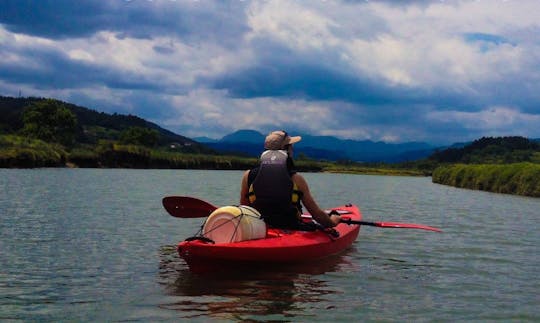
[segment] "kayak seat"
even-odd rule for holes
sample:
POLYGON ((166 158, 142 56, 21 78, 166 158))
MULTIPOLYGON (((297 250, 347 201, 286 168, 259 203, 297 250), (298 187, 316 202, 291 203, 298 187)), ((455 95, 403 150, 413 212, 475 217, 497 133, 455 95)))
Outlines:
POLYGON ((194 237, 189 237, 184 240, 187 241, 193 241, 197 240, 208 243, 215 244, 215 241, 209 238, 202 236, 192 236, 194 237))

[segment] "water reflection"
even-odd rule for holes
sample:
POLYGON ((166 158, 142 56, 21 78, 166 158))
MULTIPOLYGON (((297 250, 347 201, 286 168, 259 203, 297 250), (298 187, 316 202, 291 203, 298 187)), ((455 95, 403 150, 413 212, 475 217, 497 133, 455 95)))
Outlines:
POLYGON ((324 274, 350 270, 354 265, 349 260, 348 254, 356 251, 352 249, 339 255, 315 262, 290 265, 269 265, 245 268, 240 267, 233 270, 225 270, 217 267, 213 273, 195 274, 190 272, 184 261, 177 256, 175 248, 167 246, 162 248, 160 254, 160 261, 159 282, 171 298, 169 303, 161 305, 162 308, 181 312, 180 316, 184 318, 201 318, 210 316, 216 319, 228 319, 257 321, 257 318, 266 321, 274 319, 278 321, 289 320, 293 317, 309 315, 307 309, 320 307, 314 304, 328 300, 327 296, 342 293, 342 291, 329 286, 327 279, 324 274))

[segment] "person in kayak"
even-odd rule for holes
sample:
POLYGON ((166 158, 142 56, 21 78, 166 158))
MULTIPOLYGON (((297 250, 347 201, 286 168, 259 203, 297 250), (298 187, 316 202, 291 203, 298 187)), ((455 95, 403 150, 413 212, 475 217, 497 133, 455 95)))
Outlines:
POLYGON ((252 169, 245 172, 242 178, 240 204, 252 206, 260 212, 264 220, 269 226, 288 229, 306 229, 301 220, 302 210, 302 203, 316 222, 325 227, 335 227, 340 221, 341 217, 337 215, 329 215, 319 207, 311 194, 306 180, 294 170, 293 155, 293 144, 301 140, 300 136, 291 137, 284 131, 273 131, 266 137, 264 145, 265 151, 261 154, 259 165, 252 169))

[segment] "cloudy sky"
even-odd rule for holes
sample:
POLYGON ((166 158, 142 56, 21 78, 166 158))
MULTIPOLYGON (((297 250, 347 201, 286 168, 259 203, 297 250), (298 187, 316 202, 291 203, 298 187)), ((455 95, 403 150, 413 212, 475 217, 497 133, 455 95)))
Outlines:
POLYGON ((135 114, 182 135, 219 138, 238 129, 253 129, 264 133, 275 128, 317 135, 332 135, 342 138, 380 140, 388 142, 422 141, 439 144, 477 139, 483 136, 519 135, 540 139, 540 0, 420 0, 416 1, 348 0, 237 0, 223 1, 201 0, 1 0, 0 5, 0 95, 51 97, 110 113, 135 114))

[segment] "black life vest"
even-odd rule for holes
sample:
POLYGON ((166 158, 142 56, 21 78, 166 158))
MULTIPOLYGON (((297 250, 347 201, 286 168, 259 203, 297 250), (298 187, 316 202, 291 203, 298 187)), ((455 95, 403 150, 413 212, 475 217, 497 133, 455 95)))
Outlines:
POLYGON ((302 192, 300 192, 291 177, 295 173, 288 165, 288 156, 286 151, 282 150, 267 150, 261 156, 259 166, 251 170, 248 177, 248 185, 249 189, 248 196, 251 205, 259 211, 267 224, 274 227, 285 228, 297 228, 302 210, 300 201, 302 196, 302 192))

